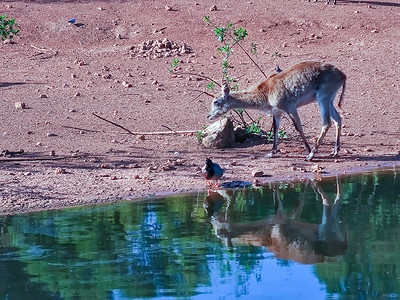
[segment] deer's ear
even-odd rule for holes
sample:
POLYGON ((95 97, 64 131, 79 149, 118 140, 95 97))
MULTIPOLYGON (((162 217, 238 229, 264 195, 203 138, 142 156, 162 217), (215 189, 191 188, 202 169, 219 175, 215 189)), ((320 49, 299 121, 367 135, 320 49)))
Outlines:
POLYGON ((222 92, 225 96, 226 95, 230 93, 230 89, 229 85, 227 81, 224 81, 222 87, 222 92))

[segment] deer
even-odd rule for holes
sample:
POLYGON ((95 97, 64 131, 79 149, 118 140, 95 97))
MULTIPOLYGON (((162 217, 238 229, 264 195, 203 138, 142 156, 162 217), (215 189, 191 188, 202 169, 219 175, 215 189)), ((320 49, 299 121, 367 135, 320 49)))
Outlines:
POLYGON ((275 214, 264 219, 253 222, 248 222, 242 223, 230 221, 223 213, 216 213, 217 207, 221 207, 220 200, 221 196, 210 195, 208 201, 208 207, 211 207, 210 200, 210 196, 217 201, 213 207, 212 214, 210 220, 212 226, 215 234, 221 241, 225 245, 230 247, 242 245, 248 245, 265 247, 278 258, 289 259, 304 264, 314 264, 332 260, 337 256, 343 255, 347 248, 347 240, 346 233, 339 223, 337 217, 342 201, 340 183, 338 178, 336 178, 336 196, 333 202, 330 198, 323 190, 317 181, 311 180, 307 182, 303 191, 300 195, 297 207, 289 215, 284 212, 282 200, 280 196, 279 187, 276 183, 273 188, 273 196, 275 207, 275 214), (323 202, 321 221, 319 224, 308 223, 300 220, 301 215, 305 205, 307 193, 310 182, 314 191, 323 202))
POLYGON ((317 152, 319 147, 332 124, 331 120, 332 118, 336 126, 336 141, 334 151, 330 154, 336 158, 340 149, 340 139, 342 122, 341 118, 334 105, 334 100, 340 88, 343 88, 338 103, 340 109, 343 98, 346 87, 346 75, 333 65, 321 62, 315 62, 309 61, 299 63, 288 69, 280 72, 276 72, 267 78, 257 83, 246 90, 240 91, 231 91, 227 82, 222 84, 222 95, 218 98, 212 101, 209 119, 213 120, 225 114, 232 109, 253 109, 262 111, 273 116, 273 145, 271 153, 267 156, 274 156, 278 151, 277 143, 279 130, 282 116, 286 113, 294 124, 295 129, 299 132, 308 154, 306 160, 312 160, 317 152), (317 101, 320 110, 322 121, 322 128, 319 136, 312 150, 303 132, 301 121, 297 109, 302 106, 309 104, 317 101))

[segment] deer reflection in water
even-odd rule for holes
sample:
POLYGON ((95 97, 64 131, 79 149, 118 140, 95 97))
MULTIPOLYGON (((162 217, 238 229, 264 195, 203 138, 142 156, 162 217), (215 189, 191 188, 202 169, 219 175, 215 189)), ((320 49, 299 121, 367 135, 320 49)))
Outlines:
POLYGON ((334 257, 343 254, 347 248, 346 238, 337 221, 337 214, 341 205, 340 182, 336 178, 336 197, 332 202, 321 188, 318 182, 312 180, 307 182, 304 189, 299 198, 298 205, 290 215, 285 215, 278 185, 274 185, 274 191, 275 215, 265 219, 250 223, 238 223, 229 221, 227 217, 217 213, 218 209, 224 204, 224 198, 217 192, 212 192, 205 198, 204 205, 210 218, 216 236, 228 246, 245 245, 260 246, 267 247, 269 251, 273 252, 277 258, 292 260, 304 264, 313 264, 331 260, 334 257), (310 184, 323 203, 321 224, 313 224, 299 220, 305 204, 308 189, 310 184))

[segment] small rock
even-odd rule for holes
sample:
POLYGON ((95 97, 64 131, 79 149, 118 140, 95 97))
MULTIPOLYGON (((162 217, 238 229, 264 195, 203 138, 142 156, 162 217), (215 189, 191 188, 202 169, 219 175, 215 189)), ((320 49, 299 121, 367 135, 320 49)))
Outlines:
POLYGON ((75 97, 77 97, 81 96, 81 93, 80 92, 76 92, 75 95, 75 97))
POLYGON ((41 94, 40 97, 41 98, 47 98, 49 97, 45 94, 41 94))
POLYGON ((54 133, 49 132, 51 133, 47 133, 46 136, 49 137, 55 137, 58 135, 54 133))
POLYGON ((74 65, 75 64, 79 66, 82 66, 87 64, 83 61, 84 60, 78 59, 74 61, 74 65))
POLYGON ((71 74, 71 78, 73 79, 78 77, 77 76, 76 74, 71 74))
POLYGON ((323 167, 318 165, 317 163, 315 166, 314 164, 311 168, 312 172, 317 174, 321 174, 323 171, 323 167))
POLYGON ((5 39, 3 43, 6 44, 13 44, 14 42, 10 39, 5 39))
POLYGON ((257 170, 253 170, 252 172, 252 176, 255 177, 263 177, 264 175, 263 171, 257 170))
POLYGON ((378 33, 380 31, 376 30, 372 30, 371 33, 378 33))
POLYGON ((55 155, 55 150, 51 150, 49 154, 50 156, 54 157, 55 155))
POLYGON ((210 7, 210 11, 217 11, 217 6, 216 5, 212 5, 214 6, 210 7))
POLYGON ((24 109, 26 108, 26 104, 23 102, 15 102, 15 108, 18 109, 24 109))
POLYGON ((55 174, 66 174, 66 170, 63 168, 56 168, 54 171, 55 174))
POLYGON ((38 142, 37 141, 36 146, 42 146, 44 145, 40 142, 38 142))
POLYGON ((132 86, 132 84, 126 81, 123 81, 122 84, 125 88, 131 88, 132 86))
POLYGON ((170 5, 166 5, 165 8, 166 11, 172 11, 173 10, 171 6, 170 5))
POLYGON ((202 131, 202 138, 201 143, 206 147, 210 147, 223 148, 230 147, 234 144, 235 140, 235 136, 234 132, 233 123, 230 119, 222 119, 212 124, 202 131))

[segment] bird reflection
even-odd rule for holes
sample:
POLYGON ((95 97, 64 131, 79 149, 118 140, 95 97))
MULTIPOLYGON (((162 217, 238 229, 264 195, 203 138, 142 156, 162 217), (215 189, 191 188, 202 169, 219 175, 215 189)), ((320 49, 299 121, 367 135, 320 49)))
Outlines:
POLYGON ((275 206, 275 215, 269 217, 269 218, 249 223, 244 223, 232 222, 225 216, 217 212, 224 203, 224 197, 216 192, 208 195, 204 201, 207 205, 207 212, 216 235, 227 246, 245 245, 260 246, 267 247, 269 251, 273 252, 277 258, 287 259, 299 262, 305 264, 313 264, 326 261, 333 257, 343 254, 347 248, 347 243, 345 235, 338 223, 337 216, 341 204, 340 183, 336 178, 336 197, 332 202, 322 189, 317 181, 311 180, 307 182, 303 191, 300 195, 297 207, 288 215, 284 213, 282 200, 281 199, 278 185, 276 184, 273 189, 273 195, 275 206), (300 219, 306 200, 307 193, 310 187, 310 185, 323 204, 321 224, 314 224, 298 220, 300 219))
POLYGON ((203 206, 207 213, 207 217, 211 217, 224 205, 225 201, 224 197, 218 192, 208 191, 208 193, 206 197, 203 202, 203 206))

